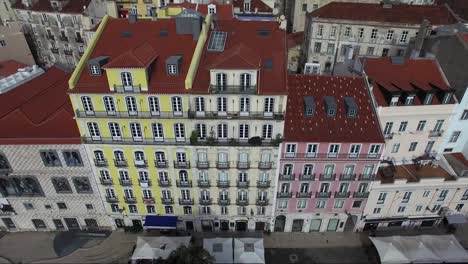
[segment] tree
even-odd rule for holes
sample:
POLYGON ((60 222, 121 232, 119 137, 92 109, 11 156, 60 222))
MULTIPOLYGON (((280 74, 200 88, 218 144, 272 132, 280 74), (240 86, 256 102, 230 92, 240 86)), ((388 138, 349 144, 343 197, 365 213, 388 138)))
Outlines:
POLYGON ((172 252, 169 256, 163 263, 166 264, 214 264, 214 259, 209 253, 209 252, 202 248, 197 246, 191 245, 188 247, 182 245, 172 252))

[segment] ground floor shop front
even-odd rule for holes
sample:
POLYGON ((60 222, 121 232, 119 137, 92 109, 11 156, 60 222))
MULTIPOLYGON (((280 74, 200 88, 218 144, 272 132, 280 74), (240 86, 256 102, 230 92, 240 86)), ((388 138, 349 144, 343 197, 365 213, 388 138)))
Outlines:
POLYGON ((358 216, 344 213, 292 213, 277 215, 275 218, 272 231, 275 232, 333 232, 352 231, 357 220, 358 216))

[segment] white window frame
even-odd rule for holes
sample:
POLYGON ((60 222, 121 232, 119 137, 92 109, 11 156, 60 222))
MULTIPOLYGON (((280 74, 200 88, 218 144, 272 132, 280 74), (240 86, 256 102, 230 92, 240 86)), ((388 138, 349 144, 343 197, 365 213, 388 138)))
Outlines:
POLYGON ((96 141, 100 141, 101 139, 101 134, 99 128, 98 123, 94 122, 88 122, 87 125, 90 136, 92 140, 96 141))
POLYGON ((133 141, 143 141, 143 134, 141 126, 141 124, 136 122, 133 122, 129 124, 130 130, 131 136, 132 134, 133 141))
POLYGON ((148 104, 151 115, 155 116, 159 116, 160 114, 160 107, 159 98, 155 96, 152 96, 148 97, 148 104))
POLYGON ((91 97, 87 96, 82 96, 81 99, 83 107, 84 110, 86 115, 94 115, 94 109, 91 97))
POLYGON ((108 115, 114 115, 116 114, 116 110, 114 100, 114 98, 110 96, 104 96, 103 99, 104 106, 106 111, 108 115))
POLYGON ((122 139, 122 135, 119 123, 115 122, 109 122, 108 125, 110 134, 112 138, 112 140, 117 141, 121 141, 122 139))
POLYGON ((174 126, 174 136, 176 141, 179 142, 184 142, 186 140, 185 131, 185 127, 183 123, 175 123, 174 126))
POLYGON ((164 141, 164 135, 163 124, 161 123, 152 123, 152 129, 153 137, 154 141, 159 142, 164 141))
POLYGON ((171 98, 171 102, 173 114, 176 116, 182 116, 183 114, 183 102, 182 97, 178 96, 175 96, 171 98))

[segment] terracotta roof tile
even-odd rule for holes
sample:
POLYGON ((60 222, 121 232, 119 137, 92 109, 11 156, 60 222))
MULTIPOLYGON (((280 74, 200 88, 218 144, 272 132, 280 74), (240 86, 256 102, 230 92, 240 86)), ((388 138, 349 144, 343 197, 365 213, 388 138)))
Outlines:
POLYGON ((383 138, 377 117, 372 106, 370 97, 363 78, 349 77, 338 77, 318 75, 306 75, 292 74, 288 76, 288 98, 284 128, 284 136, 286 141, 297 142, 361 142, 380 143, 385 142, 383 138), (358 107, 357 116, 352 118, 347 117, 344 100, 346 96, 353 97, 358 107), (324 96, 334 96, 337 106, 337 112, 335 117, 330 117, 326 115, 324 96), (315 113, 310 117, 304 115, 304 96, 313 96, 315 104, 315 113))
POLYGON ((0 124, 0 144, 76 144, 80 143, 80 135, 74 119, 74 113, 67 93, 69 74, 53 66, 45 73, 18 87, 4 94, 0 95, 0 124))
MULTIPOLYGON (((415 93, 431 91, 446 91, 450 89, 436 61, 430 59, 404 60, 403 64, 396 64, 392 63, 392 58, 387 57, 381 58, 366 58, 365 63, 365 71, 375 88, 373 92, 379 106, 387 106, 388 102, 387 93, 395 93, 410 92, 415 93)), ((416 96, 414 103, 416 105, 421 104, 421 100, 416 96)), ((432 104, 441 104, 435 95, 432 104)))
POLYGON ((384 8, 382 4, 356 3, 332 2, 308 14, 308 16, 323 18, 348 20, 367 21, 406 24, 420 24, 424 19, 428 19, 433 25, 444 25, 456 23, 457 19, 452 14, 445 6, 439 5, 417 5, 393 4, 391 8, 384 8))
POLYGON ((0 79, 11 75, 16 73, 19 68, 23 68, 27 66, 27 65, 17 61, 13 60, 9 60, 5 61, 1 61, 0 64, 0 79))
POLYGON ((110 59, 112 60, 103 67, 105 68, 125 68, 127 67, 132 68, 134 67, 145 68, 157 58, 157 53, 149 43, 146 41, 134 48, 118 56, 114 59, 110 59))
POLYGON ((210 66, 210 68, 223 69, 260 69, 261 60, 259 56, 251 49, 244 44, 245 43, 241 43, 229 49, 230 50, 226 50, 221 54, 224 56, 219 56, 210 66))

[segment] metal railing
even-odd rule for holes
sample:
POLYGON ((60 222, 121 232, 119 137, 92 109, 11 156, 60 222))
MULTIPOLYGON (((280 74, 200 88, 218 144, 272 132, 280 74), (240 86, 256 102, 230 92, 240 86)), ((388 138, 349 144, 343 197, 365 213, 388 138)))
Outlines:
POLYGON ((249 183, 251 182, 247 181, 239 181, 238 179, 236 187, 237 186, 239 188, 247 188, 249 187, 249 183))
POLYGON ((160 161, 154 160, 155 166, 157 168, 167 168, 168 166, 168 165, 167 161, 160 161))
POLYGON ((316 193, 315 197, 318 198, 330 198, 331 196, 331 192, 316 192, 316 193))
POLYGON ((204 188, 208 188, 211 187, 211 182, 208 180, 198 180, 198 187, 204 188))
POLYGON ((117 167, 128 167, 128 164, 126 159, 120 160, 118 160, 114 159, 114 165, 117 167))
POLYGON ((118 85, 114 84, 114 91, 118 93, 134 92, 137 93, 141 92, 141 84, 135 84, 127 86, 122 85, 118 85))
POLYGON ((223 181, 217 180, 217 187, 222 188, 226 188, 230 186, 230 182, 228 181, 223 181))
POLYGON ((171 197, 169 198, 161 198, 161 203, 165 205, 170 205, 174 203, 173 198, 171 197))
POLYGON ((226 206, 231 204, 230 199, 231 198, 224 199, 218 198, 218 205, 222 206, 226 206))
POLYGON ((336 174, 320 174, 319 179, 321 181, 334 181, 336 177, 336 174))
POLYGON ((315 174, 300 174, 299 176, 299 180, 302 181, 314 181, 315 177, 315 174))
POLYGON ((312 194, 312 192, 296 192, 296 198, 311 198, 312 194))
POLYGON ((179 169, 189 169, 190 167, 190 161, 181 162, 179 161, 174 161, 174 168, 179 169))
POLYGON ((110 197, 106 196, 106 201, 109 203, 118 203, 119 201, 120 200, 116 197, 110 197))
POLYGON ((127 180, 119 179, 119 182, 121 186, 130 186, 134 185, 132 184, 132 180, 128 179, 130 180, 127 180))
POLYGON ((152 183, 150 179, 146 180, 142 180, 140 179, 138 180, 141 187, 148 187, 152 185, 152 183))
POLYGON ((257 188, 269 188, 271 183, 270 181, 257 181, 257 188))
POLYGON ((256 86, 251 86, 231 85, 219 85, 221 86, 215 85, 210 85, 210 92, 213 94, 256 94, 256 86))
POLYGON ((179 205, 194 205, 194 200, 192 198, 188 199, 180 199, 179 197, 179 205))
POLYGON ((354 198, 368 198, 369 194, 369 192, 354 192, 353 195, 354 198))
POLYGON ((323 153, 282 153, 281 156, 282 159, 331 159, 329 158, 337 159, 341 159, 362 160, 377 160, 380 158, 380 154, 353 154, 349 153, 345 154, 323 153), (331 157, 330 154, 334 154, 331 157))
POLYGON ((340 176, 340 180, 343 181, 354 181, 356 178, 356 174, 341 174, 340 176))
POLYGON ((94 159, 94 162, 95 166, 99 167, 103 167, 108 166, 108 164, 107 159, 100 160, 94 159))
POLYGON ((208 169, 209 167, 210 166, 208 161, 197 161, 196 166, 199 169, 208 169))
POLYGON ((126 203, 136 203, 137 201, 138 200, 134 197, 129 197, 125 196, 124 199, 126 203))
POLYGON ((176 186, 179 187, 192 187, 192 181, 190 180, 186 181, 182 181, 178 180, 176 182, 176 186))
POLYGON ((277 198, 292 198, 292 192, 277 192, 277 198))
POLYGON ((183 119, 188 117, 187 112, 182 112, 182 115, 175 112, 169 111, 160 112, 142 111, 128 112, 130 111, 95 111, 89 112, 76 109, 75 112, 77 118, 121 118, 144 119, 156 118, 169 119, 183 119))
POLYGON ((295 174, 279 174, 279 180, 284 181, 294 181, 295 179, 295 174))
POLYGON ((202 205, 211 205, 212 203, 212 198, 204 199, 205 198, 200 198, 199 200, 199 204, 202 205))
POLYGON ((147 166, 147 160, 138 160, 140 161, 135 161, 134 164, 135 167, 140 168, 146 168, 147 166))
POLYGON ((219 161, 216 161, 216 168, 219 169, 229 169, 230 165, 230 162, 228 161, 224 162, 223 160, 223 162, 219 161))
POLYGON ((144 198, 142 199, 144 204, 154 204, 155 202, 155 201, 154 197, 149 197, 151 198, 144 198))
POLYGON ((362 181, 373 181, 375 179, 376 175, 377 174, 360 174, 359 176, 359 180, 362 181))
POLYGON ((238 160, 237 164, 237 168, 240 169, 249 169, 250 167, 250 162, 239 162, 238 160))
POLYGON ((444 131, 443 130, 435 131, 433 130, 429 132, 429 138, 436 137, 440 137, 442 136, 444 131))
POLYGON ((267 199, 261 199, 257 198, 256 203, 257 206, 267 206, 269 202, 269 200, 267 199))
POLYGON ((113 180, 111 179, 106 179, 100 178, 101 185, 113 185, 113 180))
POLYGON ((161 187, 169 187, 171 186, 171 182, 170 180, 164 181, 158 180, 158 185, 161 187))
POLYGON ((83 143, 88 144, 98 144, 131 145, 171 145, 169 146, 178 145, 187 145, 189 144, 195 146, 243 146, 256 147, 277 146, 277 143, 270 140, 262 140, 262 143, 259 145, 253 145, 245 141, 239 141, 235 140, 235 142, 231 141, 218 141, 216 138, 212 141, 198 141, 193 143, 189 143, 187 139, 183 138, 182 139, 168 138, 161 139, 147 138, 132 138, 124 137, 118 138, 106 137, 94 138, 86 136, 82 138, 83 143))
POLYGON ((272 162, 259 162, 258 165, 258 169, 271 169, 272 167, 272 162))
POLYGON ((247 120, 256 119, 279 120, 284 120, 284 116, 285 116, 284 112, 251 112, 229 111, 225 112, 213 111, 209 111, 197 112, 189 109, 189 118, 194 119, 234 119, 247 120))
POLYGON ((245 206, 249 204, 249 203, 248 199, 240 200, 242 199, 237 198, 236 200, 236 204, 240 206, 245 206))
POLYGON ((334 197, 335 198, 349 198, 350 194, 350 192, 348 191, 346 192, 335 192, 334 197))

